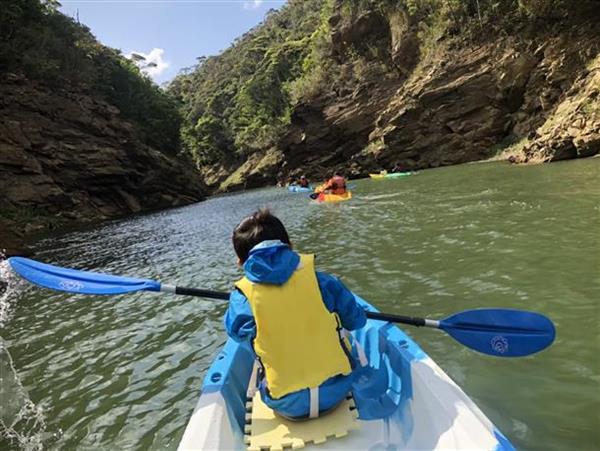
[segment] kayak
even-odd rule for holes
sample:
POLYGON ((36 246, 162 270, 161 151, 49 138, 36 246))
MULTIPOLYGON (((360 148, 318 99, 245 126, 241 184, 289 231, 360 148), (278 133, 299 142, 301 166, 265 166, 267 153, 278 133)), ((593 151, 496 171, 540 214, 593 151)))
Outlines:
POLYGON ((313 190, 312 187, 303 187, 296 185, 289 185, 288 187, 288 191, 293 192, 311 192, 312 194, 313 190))
MULTIPOLYGON (((387 322, 369 319, 364 327, 351 333, 352 341, 361 345, 362 351, 355 350, 369 365, 356 369, 352 395, 355 411, 355 426, 345 434, 336 434, 325 440, 307 444, 306 449, 373 450, 385 449, 406 450, 426 449, 515 450, 510 442, 461 389, 414 341, 399 328, 387 322)), ((245 449, 250 439, 246 435, 255 423, 247 423, 254 413, 248 413, 247 396, 256 384, 255 367, 256 356, 248 342, 239 343, 230 338, 216 357, 205 376, 199 400, 192 414, 179 445, 179 450, 245 449)), ((300 423, 300 425, 326 423, 337 411, 300 423)), ((356 299, 367 310, 378 311, 366 301, 355 295, 356 299)), ((277 429, 286 431, 285 419, 272 415, 281 425, 277 429)))
POLYGON ((337 202, 349 200, 353 197, 351 191, 346 191, 345 193, 340 195, 336 194, 331 194, 321 193, 317 196, 316 201, 319 202, 337 202))
POLYGON ((384 177, 389 178, 393 178, 409 176, 414 175, 417 173, 415 172, 412 171, 408 172, 401 172, 388 174, 384 177))
POLYGON ((378 174, 369 174, 370 177, 374 179, 393 178, 403 177, 413 175, 417 173, 415 172, 397 172, 399 173, 378 174))

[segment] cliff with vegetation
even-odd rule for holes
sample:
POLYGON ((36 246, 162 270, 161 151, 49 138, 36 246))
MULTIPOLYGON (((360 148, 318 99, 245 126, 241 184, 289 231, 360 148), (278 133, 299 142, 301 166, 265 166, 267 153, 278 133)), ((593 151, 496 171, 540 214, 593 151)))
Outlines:
POLYGON ((175 101, 161 90, 116 50, 108 48, 97 42, 88 29, 56 11, 56 1, 13 0, 0 7, 0 236, 0 247, 10 247, 9 237, 65 223, 77 223, 186 204, 203 198, 203 183, 191 159, 179 153, 179 130, 181 119, 175 101))
POLYGON ((420 169, 509 156, 515 161, 547 161, 596 155, 600 149, 598 55, 600 48, 600 7, 596 0, 360 0, 290 0, 284 7, 269 14, 262 25, 248 32, 218 57, 200 58, 197 66, 178 76, 169 89, 182 102, 182 138, 184 147, 193 155, 211 189, 224 191, 272 183, 305 172, 319 178, 337 168, 354 177, 398 164, 407 169, 420 169))
POLYGON ((551 161, 597 155, 600 149, 600 9, 598 0, 289 0, 280 10, 270 10, 262 24, 247 32, 219 56, 198 58, 198 63, 178 76, 164 93, 116 50, 100 45, 86 27, 56 11, 56 0, 13 0, 0 7, 0 246, 5 248, 9 231, 17 235, 62 224, 102 219, 189 203, 201 199, 204 191, 227 191, 271 184, 305 173, 316 179, 340 169, 353 178, 398 164, 407 171, 509 156, 515 162, 551 161))

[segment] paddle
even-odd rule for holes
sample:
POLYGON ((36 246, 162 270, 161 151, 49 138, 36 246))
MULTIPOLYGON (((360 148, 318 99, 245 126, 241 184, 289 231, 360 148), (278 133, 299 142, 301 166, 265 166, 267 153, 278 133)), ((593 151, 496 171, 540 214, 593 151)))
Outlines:
MULTIPOLYGON (((367 311, 367 317, 371 319, 416 326, 437 328, 443 330, 460 343, 470 348, 489 355, 507 357, 525 356, 543 350, 553 342, 555 335, 554 325, 548 318, 538 313, 511 309, 490 309, 466 310, 441 320, 436 320, 396 315, 367 311)), ((225 300, 229 299, 229 293, 168 285, 148 279, 139 279, 71 269, 46 264, 22 257, 12 257, 8 259, 13 270, 27 280, 37 285, 55 290, 83 294, 110 295, 127 293, 141 290, 163 292, 225 300)))

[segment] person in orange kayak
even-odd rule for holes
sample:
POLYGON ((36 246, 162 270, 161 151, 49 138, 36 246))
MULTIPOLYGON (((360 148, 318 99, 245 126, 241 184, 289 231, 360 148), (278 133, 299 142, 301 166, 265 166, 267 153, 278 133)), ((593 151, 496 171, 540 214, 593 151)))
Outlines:
POLYGON ((335 172, 333 177, 327 181, 325 185, 322 190, 324 192, 338 195, 342 195, 346 193, 346 179, 342 176, 340 172, 335 172))
POLYGON ((350 391, 353 380, 353 370, 357 365, 344 331, 362 328, 366 322, 366 313, 351 293, 337 277, 315 270, 314 255, 297 253, 293 250, 287 231, 279 219, 265 209, 261 209, 240 222, 233 232, 233 246, 244 271, 244 277, 235 284, 225 318, 227 334, 238 342, 248 341, 254 349, 259 365, 259 389, 263 402, 283 416, 294 419, 314 418, 338 405, 350 391))

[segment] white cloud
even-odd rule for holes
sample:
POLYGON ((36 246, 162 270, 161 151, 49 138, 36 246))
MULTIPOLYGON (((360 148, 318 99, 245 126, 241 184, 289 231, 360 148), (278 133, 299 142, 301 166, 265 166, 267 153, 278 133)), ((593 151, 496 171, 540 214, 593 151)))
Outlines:
POLYGON ((127 55, 126 57, 134 60, 135 64, 139 67, 141 71, 145 73, 154 79, 160 76, 170 65, 170 63, 164 59, 164 49, 158 48, 154 48, 148 53, 134 51, 127 55), (137 57, 132 59, 132 55, 138 55, 144 58, 137 57))
POLYGON ((244 9, 248 10, 255 9, 259 8, 263 2, 263 0, 254 0, 252 1, 248 1, 243 4, 244 9))

